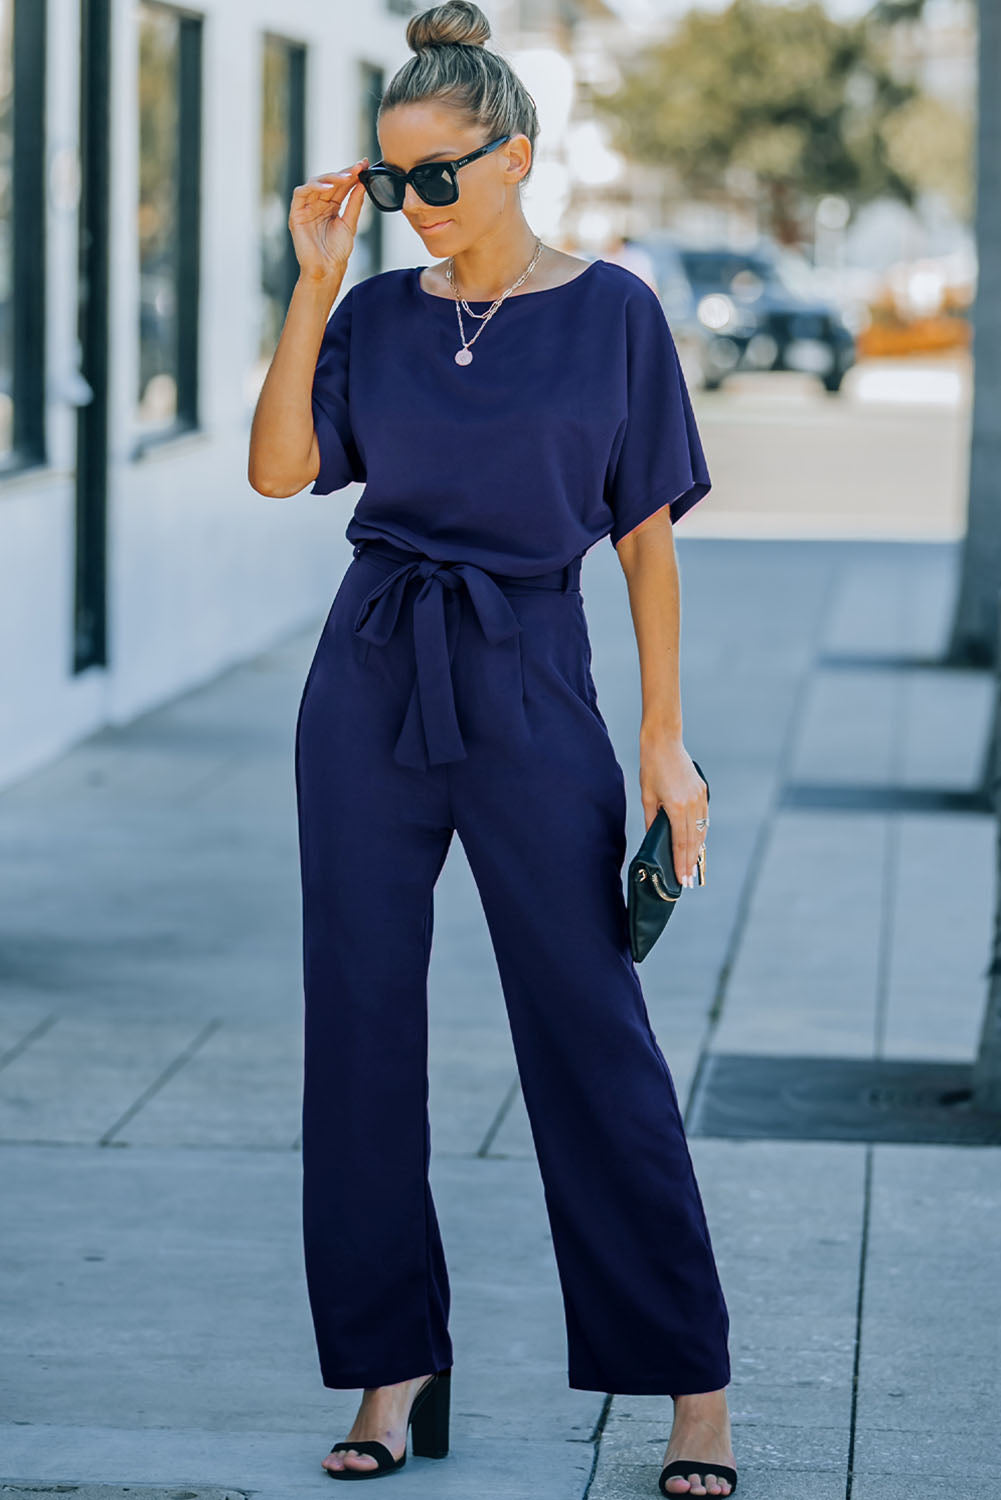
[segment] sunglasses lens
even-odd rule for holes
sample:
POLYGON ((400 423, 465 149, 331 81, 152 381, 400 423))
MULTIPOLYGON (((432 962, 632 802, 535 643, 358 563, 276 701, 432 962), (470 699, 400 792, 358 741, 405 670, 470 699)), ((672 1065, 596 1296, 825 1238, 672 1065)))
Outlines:
POLYGON ((455 201, 456 193, 452 175, 439 164, 431 162, 414 173, 413 181, 415 188, 424 201, 432 205, 445 205, 455 201))
POLYGON ((369 194, 377 205, 386 209, 401 209, 403 200, 402 181, 394 175, 387 173, 374 173, 370 178, 367 185, 369 194))

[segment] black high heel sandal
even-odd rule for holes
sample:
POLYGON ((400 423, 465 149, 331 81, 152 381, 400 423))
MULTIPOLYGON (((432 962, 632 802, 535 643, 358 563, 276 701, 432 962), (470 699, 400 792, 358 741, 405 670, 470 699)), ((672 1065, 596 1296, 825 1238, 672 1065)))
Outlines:
POLYGON ((672 1477, 682 1477, 687 1479, 690 1473, 697 1473, 705 1489, 705 1476, 711 1472, 719 1479, 730 1484, 730 1490, 726 1496, 707 1497, 707 1500, 729 1500, 734 1493, 737 1485, 737 1474, 734 1468, 721 1463, 716 1463, 675 1460, 665 1466, 660 1474, 658 1484, 661 1493, 671 1500, 686 1500, 690 1492, 669 1491, 665 1487, 665 1481, 672 1477))
POLYGON ((379 1440, 346 1440, 335 1442, 330 1452, 353 1450, 361 1454, 369 1454, 377 1459, 377 1467, 365 1470, 352 1468, 335 1470, 322 1466, 327 1474, 336 1479, 367 1479, 398 1471, 405 1465, 407 1457, 407 1432, 410 1436, 413 1456, 441 1458, 447 1455, 449 1447, 449 1420, 451 1371, 450 1367, 436 1373, 421 1387, 413 1401, 409 1412, 403 1452, 398 1460, 394 1458, 389 1448, 379 1440))

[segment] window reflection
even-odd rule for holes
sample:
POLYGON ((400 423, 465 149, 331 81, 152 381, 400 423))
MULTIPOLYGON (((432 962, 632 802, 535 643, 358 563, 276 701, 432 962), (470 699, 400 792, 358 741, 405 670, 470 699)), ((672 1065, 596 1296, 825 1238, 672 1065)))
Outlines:
POLYGON ((260 375, 262 380, 276 348, 299 269, 287 223, 294 186, 304 180, 304 49, 279 37, 267 36, 263 40, 261 64, 260 149, 260 313, 258 325, 260 375))
POLYGON ((276 345, 285 313, 282 303, 286 270, 285 245, 289 207, 285 195, 288 167, 289 137, 289 49, 274 38, 265 38, 262 61, 261 139, 260 147, 261 277, 262 304, 260 334, 262 354, 276 345))
POLYGON ((139 91, 140 139, 138 237, 140 262, 140 299, 139 422, 145 426, 172 425, 177 418, 178 350, 178 166, 180 78, 180 28, 178 16, 149 4, 139 4, 139 91))

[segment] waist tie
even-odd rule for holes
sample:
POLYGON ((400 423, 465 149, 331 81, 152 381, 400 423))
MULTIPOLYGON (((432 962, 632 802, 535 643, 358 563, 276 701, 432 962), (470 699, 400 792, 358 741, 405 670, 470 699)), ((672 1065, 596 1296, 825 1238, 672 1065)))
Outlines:
POLYGON ((353 551, 387 571, 385 576, 364 598, 355 618, 354 635, 380 647, 389 641, 398 623, 406 588, 413 579, 422 582, 411 609, 416 670, 415 680, 393 754, 397 763, 425 770, 428 766, 463 760, 467 756, 458 721, 451 670, 461 610, 445 606, 449 598, 461 605, 459 590, 464 587, 485 640, 494 647, 515 652, 517 675, 498 673, 497 684, 505 687, 494 700, 497 714, 514 725, 523 709, 521 662, 517 639, 521 626, 506 596, 543 589, 565 592, 579 590, 581 557, 552 572, 524 577, 494 573, 467 562, 439 562, 421 553, 403 550, 381 539, 359 542, 353 551))

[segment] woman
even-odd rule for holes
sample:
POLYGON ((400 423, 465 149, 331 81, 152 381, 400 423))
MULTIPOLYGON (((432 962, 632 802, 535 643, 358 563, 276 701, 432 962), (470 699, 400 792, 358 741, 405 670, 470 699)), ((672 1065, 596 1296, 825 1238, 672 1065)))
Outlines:
POLYGON ((625 784, 597 704, 579 578, 581 554, 609 534, 626 574, 642 674, 641 784, 646 826, 663 803, 676 833, 677 875, 691 885, 708 813, 705 787, 682 743, 678 669, 678 583, 671 524, 709 490, 709 478, 674 345, 655 293, 624 267, 583 261, 541 244, 525 220, 519 196, 539 130, 532 100, 504 60, 484 47, 490 27, 475 4, 452 0, 409 19, 406 38, 416 55, 395 75, 380 105, 379 138, 386 160, 321 175, 295 189, 289 222, 301 271, 252 424, 249 481, 264 495, 322 494, 367 481, 345 534, 355 545, 309 669, 298 714, 295 754, 304 920, 303 1229, 308 1290, 324 1385, 364 1391, 352 1429, 322 1461, 335 1479, 375 1478, 404 1464, 411 1420, 415 1455, 447 1453, 451 1351, 447 1270, 428 1178, 427 991, 435 881, 457 830, 488 918, 543 1183, 566 1314, 571 1388, 672 1395, 675 1416, 659 1485, 662 1494, 729 1495, 736 1484, 726 1402, 728 1317, 671 1075, 653 1035, 629 946, 621 877, 625 848, 625 784), (338 300, 366 190, 379 212, 401 211, 440 262, 364 278, 338 300))

